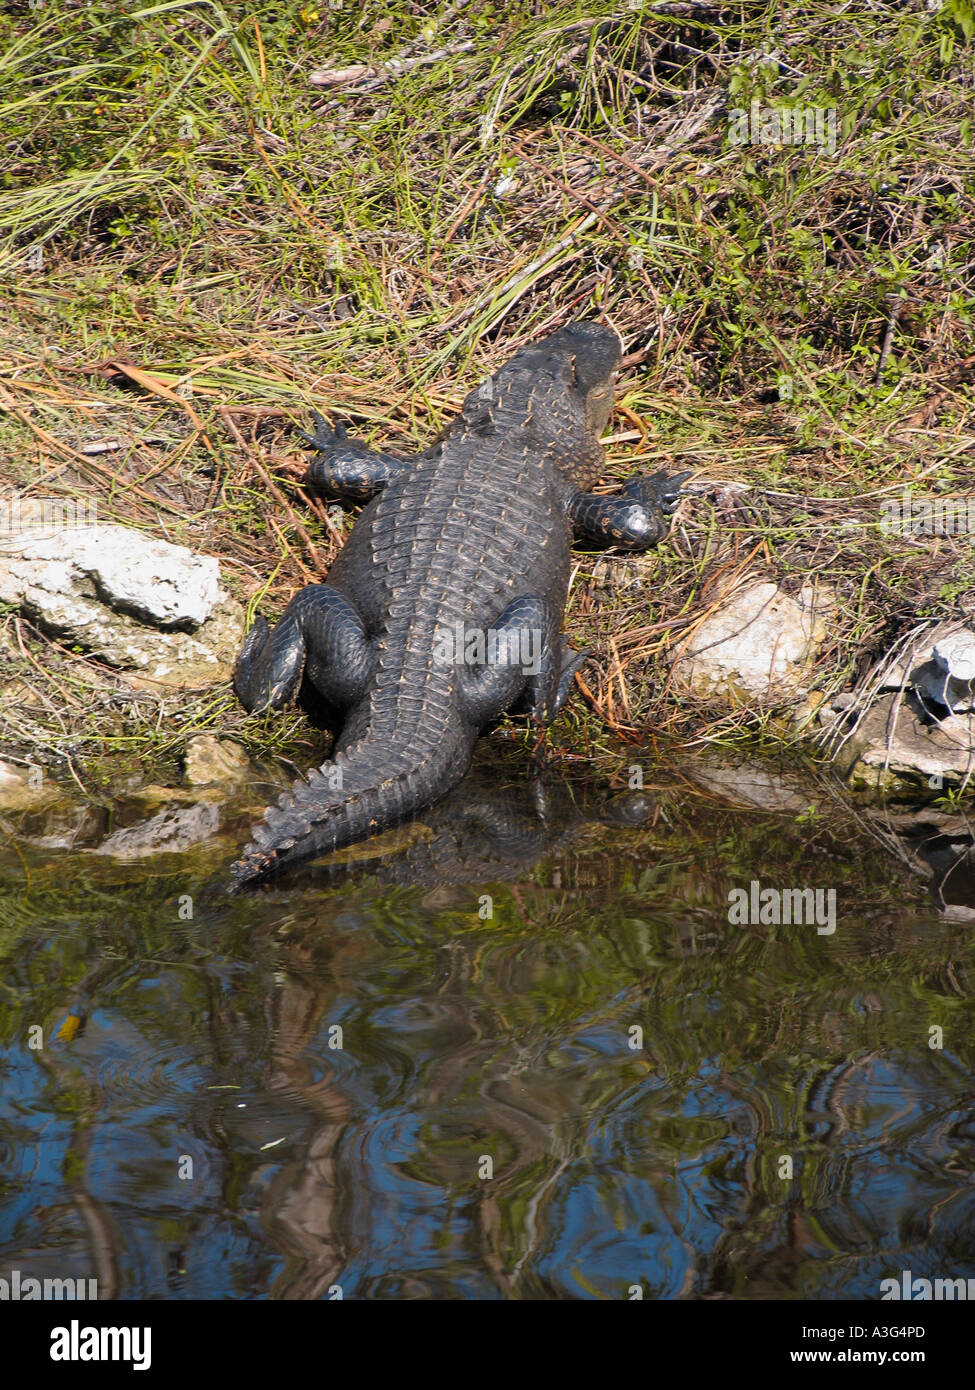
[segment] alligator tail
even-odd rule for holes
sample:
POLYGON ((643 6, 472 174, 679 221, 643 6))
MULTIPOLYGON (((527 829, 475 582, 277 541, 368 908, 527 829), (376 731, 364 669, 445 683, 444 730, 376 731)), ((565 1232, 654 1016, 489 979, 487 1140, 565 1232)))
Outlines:
POLYGON ((231 869, 231 891, 237 891, 250 883, 282 873, 307 860, 338 849, 398 824, 407 816, 432 804, 459 782, 468 768, 474 741, 472 736, 462 748, 454 738, 423 743, 415 734, 406 747, 390 748, 368 738, 338 754, 335 760, 309 772, 307 780, 298 782, 265 813, 264 822, 255 826, 253 838, 231 869))

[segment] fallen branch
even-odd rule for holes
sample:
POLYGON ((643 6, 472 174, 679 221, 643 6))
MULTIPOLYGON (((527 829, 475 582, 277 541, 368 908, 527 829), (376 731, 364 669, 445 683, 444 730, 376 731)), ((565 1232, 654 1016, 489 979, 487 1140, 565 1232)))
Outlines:
POLYGON ((343 68, 327 67, 313 71, 308 77, 309 84, 316 87, 327 88, 345 85, 356 86, 367 82, 377 84, 392 80, 421 65, 434 63, 454 55, 469 51, 475 46, 472 39, 425 54, 402 58, 392 58, 378 64, 356 64, 343 68))

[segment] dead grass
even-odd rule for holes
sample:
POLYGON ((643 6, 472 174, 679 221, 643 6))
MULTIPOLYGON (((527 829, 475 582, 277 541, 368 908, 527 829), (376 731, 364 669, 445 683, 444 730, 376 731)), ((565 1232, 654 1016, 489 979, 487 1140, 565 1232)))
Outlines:
MULTIPOLYGON (((645 468, 695 469, 671 538, 652 556, 613 563, 636 584, 592 583, 593 557, 581 556, 567 626, 598 650, 559 742, 593 750, 609 732, 730 741, 758 728, 781 737, 774 710, 722 714, 669 688, 668 658, 733 583, 750 574, 798 588, 809 576, 833 586, 841 603, 820 668, 823 689, 847 688, 917 619, 974 612, 972 536, 893 537, 882 532, 882 503, 909 485, 917 496, 965 494, 972 484, 973 178, 971 119, 975 19, 971 4, 696 4, 347 5, 295 12, 257 3, 244 11, 182 0, 150 7, 100 3, 10 8, 0 20, 0 115, 9 134, 0 161, 0 484, 31 494, 96 497, 101 520, 122 520, 220 557, 233 592, 272 615, 330 563, 344 523, 300 490, 301 451, 289 429, 315 406, 395 451, 422 448, 451 416, 468 388, 526 340, 576 316, 605 312, 627 341, 606 484, 645 468), (833 111, 836 145, 732 143, 732 132, 754 100, 760 111, 833 111)), ((0 639, 0 741, 84 760, 98 749, 173 749, 189 727, 248 729, 228 692, 153 706, 7 614, 0 639)))

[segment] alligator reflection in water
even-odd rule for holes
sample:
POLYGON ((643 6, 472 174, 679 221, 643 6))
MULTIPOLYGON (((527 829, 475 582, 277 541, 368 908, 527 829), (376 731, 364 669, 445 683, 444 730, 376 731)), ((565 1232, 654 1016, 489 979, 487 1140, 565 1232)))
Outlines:
POLYGON ((640 823, 618 828, 606 797, 571 787, 508 788, 496 799, 475 778, 460 805, 418 819, 398 855, 380 839, 354 847, 360 856, 241 899, 218 890, 228 846, 123 862, 85 849, 0 851, 0 1054, 7 1119, 0 1133, 0 1271, 98 1278, 122 1296, 317 1298, 340 1285, 345 1297, 624 1298, 635 1283, 647 1297, 878 1297, 880 1280, 899 1274, 975 1277, 972 1095, 974 946, 969 928, 933 908, 919 879, 837 804, 815 816, 799 812, 819 791, 804 785, 776 811, 725 805, 666 770, 646 798, 618 803, 640 823), (838 930, 729 923, 728 890, 757 877, 765 884, 835 886, 838 930), (47 1045, 32 1050, 29 1030, 40 1023, 47 1045), (928 1046, 932 1025, 944 1028, 942 1048, 928 1046))
POLYGON ((587 826, 639 827, 653 814, 654 802, 647 793, 634 791, 608 795, 550 777, 499 783, 498 772, 481 766, 464 778, 463 783, 440 802, 410 818, 394 830, 282 875, 266 893, 300 884, 333 883, 373 876, 379 884, 423 884, 510 881, 523 875, 545 857, 570 846, 587 826))

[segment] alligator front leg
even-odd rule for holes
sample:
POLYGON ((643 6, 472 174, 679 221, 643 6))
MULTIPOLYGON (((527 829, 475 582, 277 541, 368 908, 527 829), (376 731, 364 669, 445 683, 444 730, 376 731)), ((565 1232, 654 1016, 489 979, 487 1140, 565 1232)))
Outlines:
POLYGON ((333 432, 319 413, 314 411, 316 430, 314 436, 299 430, 301 435, 316 452, 305 479, 330 496, 356 502, 367 502, 380 493, 394 473, 406 467, 406 462, 392 455, 373 450, 347 437, 345 427, 339 424, 333 432))
POLYGON ((261 712, 286 705, 297 694, 304 671, 323 698, 339 708, 347 708, 363 697, 373 672, 375 654, 358 613, 338 590, 322 584, 307 586, 294 597, 273 629, 259 616, 245 639, 235 668, 234 687, 242 703, 249 712, 261 712))
POLYGON ((660 470, 649 478, 635 477, 624 485, 618 498, 578 492, 569 499, 568 514, 580 538, 629 550, 644 550, 658 543, 666 533, 668 521, 679 503, 681 485, 691 474, 691 470, 674 476, 660 470))

